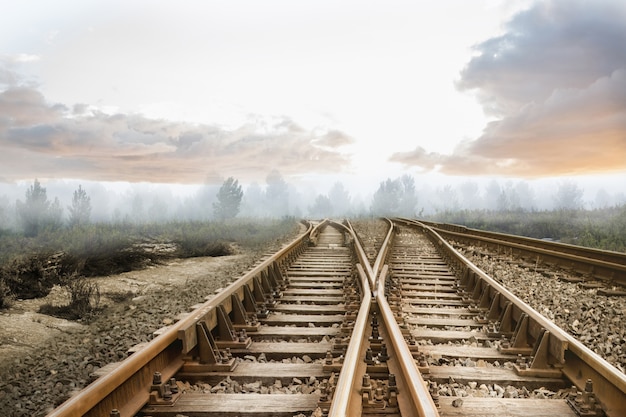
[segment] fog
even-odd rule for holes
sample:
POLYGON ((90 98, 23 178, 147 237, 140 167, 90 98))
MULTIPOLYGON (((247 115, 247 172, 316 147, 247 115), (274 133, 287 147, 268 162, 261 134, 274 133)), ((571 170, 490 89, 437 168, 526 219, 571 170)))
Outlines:
MULTIPOLYGON (((626 195, 620 184, 567 178, 528 181, 496 178, 450 178, 446 181, 433 181, 432 177, 417 175, 381 178, 378 183, 357 186, 349 181, 320 182, 314 185, 290 180, 282 176, 279 171, 272 171, 263 180, 240 184, 243 193, 237 218, 281 218, 287 216, 299 218, 337 218, 387 215, 392 216, 427 217, 439 213, 466 210, 509 211, 541 211, 559 209, 599 209, 626 204, 626 195)), ((194 185, 100 182, 68 180, 38 180, 45 189, 49 201, 58 200, 63 212, 63 221, 67 222, 74 192, 81 186, 86 192, 91 204, 90 222, 122 222, 145 223, 175 221, 215 221, 214 205, 217 201, 217 194, 222 184, 214 178, 205 184, 194 185)), ((34 180, 15 183, 0 183, 0 229, 19 229, 16 201, 25 201, 26 191, 34 184, 34 180)))

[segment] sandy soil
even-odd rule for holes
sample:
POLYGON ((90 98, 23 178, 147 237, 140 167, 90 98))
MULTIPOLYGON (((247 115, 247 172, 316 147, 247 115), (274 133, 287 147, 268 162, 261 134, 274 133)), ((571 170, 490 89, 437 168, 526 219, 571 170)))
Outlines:
MULTIPOLYGON (((56 286, 46 298, 27 300, 17 300, 11 308, 0 312, 0 363, 5 363, 50 344, 50 339, 56 337, 61 333, 75 333, 87 325, 83 323, 61 319, 38 313, 39 307, 44 304, 63 305, 69 301, 69 293, 63 288, 56 286)), ((114 304, 113 298, 127 294, 136 301, 147 294, 185 286, 194 281, 213 274, 226 264, 244 260, 244 254, 217 258, 207 257, 174 260, 164 265, 152 266, 144 270, 133 271, 107 277, 93 278, 88 281, 98 283, 101 294, 100 305, 106 309, 114 304)))

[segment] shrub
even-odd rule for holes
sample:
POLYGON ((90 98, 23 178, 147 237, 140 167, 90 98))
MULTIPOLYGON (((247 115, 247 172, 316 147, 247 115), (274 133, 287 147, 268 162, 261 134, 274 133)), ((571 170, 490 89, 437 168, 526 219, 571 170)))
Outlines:
POLYGON ((0 277, 0 309, 7 308, 11 306, 13 299, 12 293, 11 292, 3 277, 0 277))
POLYGON ((42 297, 48 295, 53 286, 61 281, 58 274, 59 266, 57 262, 62 254, 49 255, 51 254, 35 254, 33 255, 27 255, 17 256, 0 268, 0 278, 12 294, 19 298, 26 299, 42 297))
POLYGON ((100 291, 99 286, 95 283, 89 281, 84 277, 74 275, 64 278, 63 286, 66 287, 70 295, 70 301, 67 305, 57 306, 53 306, 50 304, 45 304, 40 307, 39 312, 45 314, 72 320, 85 319, 89 319, 100 310, 100 291))
MULTIPOLYGON (((92 276, 104 276, 139 269, 172 257, 221 256, 234 254, 235 244, 244 247, 256 247, 292 234, 298 230, 297 222, 292 217, 279 220, 249 220, 238 219, 222 222, 177 222, 135 225, 129 224, 91 224, 58 230, 45 230, 40 232, 36 238, 26 238, 17 234, 0 236, 0 280, 5 287, 0 287, 0 298, 11 300, 2 294, 11 294, 17 298, 33 298, 46 296, 55 284, 63 283, 61 277, 92 276)), ((0 309, 5 302, 0 300, 0 309)))

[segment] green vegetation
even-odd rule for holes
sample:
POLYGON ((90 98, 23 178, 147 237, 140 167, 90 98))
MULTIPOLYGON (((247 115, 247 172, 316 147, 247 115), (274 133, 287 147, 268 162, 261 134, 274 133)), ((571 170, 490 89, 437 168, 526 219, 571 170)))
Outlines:
POLYGON ((76 225, 63 228, 51 228, 40 230, 36 237, 26 237, 18 233, 0 235, 0 308, 7 306, 13 298, 32 298, 46 296, 54 285, 62 285, 68 288, 72 297, 70 312, 64 317, 79 317, 97 308, 98 290, 83 278, 113 274, 137 269, 175 257, 218 256, 233 254, 236 246, 252 248, 279 239, 296 230, 297 224, 294 218, 285 218, 281 220, 233 220, 221 222, 177 222, 150 224, 135 224, 129 223, 76 225))
POLYGON ((240 205, 243 197, 243 193, 241 185, 239 185, 238 181, 232 177, 229 177, 220 188, 217 194, 217 202, 213 203, 214 213, 216 218, 222 220, 235 218, 240 210, 240 205))
POLYGON ((48 200, 46 188, 42 187, 38 180, 35 180, 33 185, 29 187, 26 193, 24 203, 20 199, 16 203, 16 207, 20 223, 23 229, 25 236, 30 237, 36 236, 41 232, 45 230, 58 229, 62 223, 62 209, 57 198, 52 202, 48 200))
MULTIPOLYGON (((216 221, 196 220, 167 222, 162 215, 168 208, 158 203, 152 215, 146 217, 141 198, 137 197, 132 204, 132 216, 114 216, 112 222, 91 222, 92 206, 91 198, 80 184, 74 192, 71 205, 67 206, 68 212, 67 222, 63 222, 63 210, 58 199, 49 200, 46 189, 37 179, 26 191, 24 201, 17 200, 15 205, 16 227, 10 227, 6 198, 0 208, 0 308, 5 308, 15 299, 37 298, 47 296, 55 284, 68 288, 71 298, 68 306, 43 306, 43 312, 74 319, 87 316, 98 310, 100 290, 87 278, 97 276, 104 276, 138 269, 176 257, 221 256, 235 253, 235 247, 254 247, 283 237, 296 229, 294 218, 255 220, 234 219, 239 212, 244 193, 237 180, 230 177, 223 184, 216 196, 217 200, 213 205, 216 221)), ((274 195, 286 194, 286 185, 277 172, 273 177, 274 195)))
POLYGON ((462 210, 454 212, 450 211, 431 216, 428 220, 464 225, 471 228, 519 235, 542 239, 547 238, 567 243, 606 250, 626 252, 626 205, 601 209, 589 210, 564 209, 551 211, 512 211, 462 210))

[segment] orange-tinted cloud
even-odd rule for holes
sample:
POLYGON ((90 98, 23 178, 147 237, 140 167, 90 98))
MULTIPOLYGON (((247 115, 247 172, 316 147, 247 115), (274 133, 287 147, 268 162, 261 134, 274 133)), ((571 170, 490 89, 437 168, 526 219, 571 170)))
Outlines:
MULTIPOLYGON (((279 169, 284 176, 313 172, 320 173, 337 172, 348 164, 348 159, 328 148, 328 134, 320 135, 303 129, 286 117, 270 125, 248 124, 233 130, 225 130, 217 126, 180 123, 151 119, 138 115, 115 114, 111 115, 92 110, 86 105, 77 105, 71 110, 64 106, 47 104, 40 92, 33 88, 10 86, 0 93, 0 179, 7 181, 37 178, 75 178, 106 181, 202 183, 211 171, 245 180, 264 178, 273 169, 279 169)), ((346 136, 337 131, 336 136, 346 136)))
POLYGON ((507 25, 505 34, 488 40, 476 46, 478 53, 461 72, 458 88, 475 92, 487 113, 499 119, 488 124, 479 138, 460 144, 451 155, 428 153, 423 149, 393 154, 392 161, 457 175, 478 175, 487 174, 532 177, 626 171, 626 47, 626 4, 604 1, 593 2, 557 0, 541 2, 514 17, 507 25))

